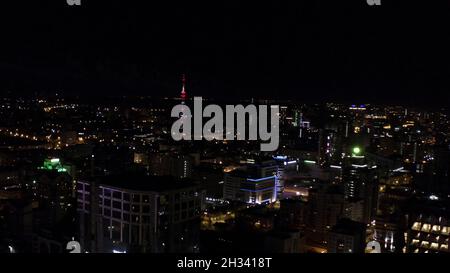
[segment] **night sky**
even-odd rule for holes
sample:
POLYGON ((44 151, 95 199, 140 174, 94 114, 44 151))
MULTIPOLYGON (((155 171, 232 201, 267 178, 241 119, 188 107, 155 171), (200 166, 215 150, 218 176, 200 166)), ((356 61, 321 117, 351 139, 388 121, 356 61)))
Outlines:
POLYGON ((360 103, 379 102, 447 106, 450 99, 450 1, 427 1, 383 0, 380 7, 368 6, 365 0, 301 1, 182 1, 120 1, 82 0, 82 7, 68 7, 65 0, 46 0, 32 1, 4 0, 0 9, 0 93, 28 95, 59 93, 65 95, 92 96, 140 95, 159 96, 175 95, 179 92, 181 73, 187 73, 189 95, 201 95, 216 98, 243 97, 293 99, 308 101, 330 101, 360 103))

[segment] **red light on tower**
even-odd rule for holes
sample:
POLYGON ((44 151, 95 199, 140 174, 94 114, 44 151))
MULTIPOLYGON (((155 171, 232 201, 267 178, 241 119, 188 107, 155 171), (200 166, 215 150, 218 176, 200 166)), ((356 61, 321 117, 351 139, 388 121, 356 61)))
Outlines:
POLYGON ((183 74, 182 77, 182 90, 180 96, 181 100, 185 101, 187 97, 187 94, 185 90, 185 84, 186 80, 185 78, 185 74, 183 74))

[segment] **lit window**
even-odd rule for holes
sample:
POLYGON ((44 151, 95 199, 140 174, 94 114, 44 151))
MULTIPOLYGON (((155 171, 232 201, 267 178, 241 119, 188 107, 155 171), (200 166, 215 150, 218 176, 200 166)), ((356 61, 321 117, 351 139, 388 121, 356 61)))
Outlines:
POLYGON ((428 232, 430 232, 431 228, 431 225, 429 224, 423 224, 422 229, 421 227, 421 231, 428 232))
POLYGON ((413 230, 420 231, 421 225, 421 223, 419 222, 415 222, 412 227, 413 230))
POLYGON ((440 230, 440 226, 436 225, 433 225, 432 230, 434 232, 439 232, 440 230))
POLYGON ((429 248, 430 247, 430 243, 427 241, 422 241, 421 245, 419 245, 423 248, 429 248))

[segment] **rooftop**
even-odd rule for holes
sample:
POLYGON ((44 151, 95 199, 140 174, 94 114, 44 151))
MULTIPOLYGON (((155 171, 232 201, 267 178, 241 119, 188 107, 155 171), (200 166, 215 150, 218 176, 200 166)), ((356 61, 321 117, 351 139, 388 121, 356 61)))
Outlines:
POLYGON ((98 178, 98 182, 103 186, 109 186, 117 188, 140 191, 161 192, 177 190, 195 187, 196 185, 192 180, 186 179, 179 179, 169 176, 155 176, 135 175, 121 175, 107 176, 98 178))

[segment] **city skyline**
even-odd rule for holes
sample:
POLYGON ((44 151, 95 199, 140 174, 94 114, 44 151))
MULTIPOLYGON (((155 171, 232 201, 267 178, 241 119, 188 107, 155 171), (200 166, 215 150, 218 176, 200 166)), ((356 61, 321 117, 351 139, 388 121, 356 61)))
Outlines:
POLYGON ((408 1, 370 1, 364 0, 251 3, 239 1, 186 1, 179 3, 82 0, 74 5, 65 0, 42 0, 29 3, 6 1, 0 10, 0 184, 0 254, 52 254, 77 253, 79 257, 95 254, 142 254, 147 263, 163 264, 167 269, 213 271, 219 268, 273 270, 286 259, 298 264, 305 254, 361 254, 382 253, 391 255, 428 254, 448 254, 450 241, 450 59, 449 4, 408 1), (169 263, 157 257, 169 257, 169 263))

